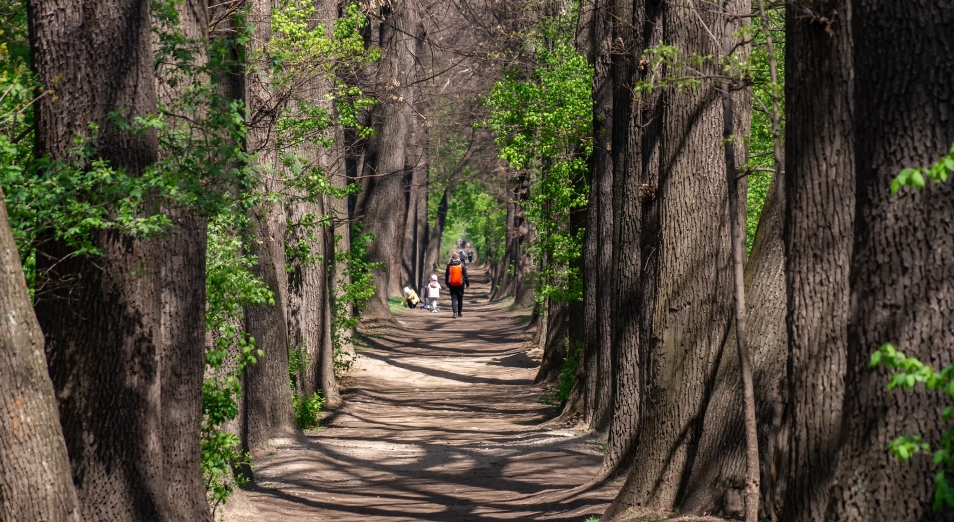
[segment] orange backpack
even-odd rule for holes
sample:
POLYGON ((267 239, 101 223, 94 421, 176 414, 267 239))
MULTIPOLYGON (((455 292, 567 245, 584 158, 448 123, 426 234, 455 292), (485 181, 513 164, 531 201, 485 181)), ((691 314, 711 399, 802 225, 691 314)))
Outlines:
POLYGON ((452 286, 459 286, 463 285, 462 264, 458 264, 456 265, 451 265, 449 268, 449 278, 448 283, 452 286))

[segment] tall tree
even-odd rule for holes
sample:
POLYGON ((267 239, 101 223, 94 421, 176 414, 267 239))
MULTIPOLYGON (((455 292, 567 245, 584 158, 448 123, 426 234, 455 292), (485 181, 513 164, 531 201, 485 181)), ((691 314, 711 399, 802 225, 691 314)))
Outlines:
MULTIPOLYGON (((249 151, 258 154, 256 161, 261 170, 264 196, 261 202, 248 211, 251 240, 251 254, 258 258, 253 274, 265 282, 274 295, 275 304, 248 305, 245 312, 246 330, 257 342, 257 346, 264 354, 255 365, 248 368, 245 375, 245 447, 250 450, 258 449, 271 437, 294 429, 294 418, 288 372, 288 334, 286 317, 287 287, 285 244, 286 214, 283 205, 272 202, 267 195, 283 193, 284 186, 275 133, 275 126, 278 116, 270 88, 269 69, 264 67, 246 76, 245 91, 245 103, 250 113, 246 147, 249 151)), ((271 37, 271 2, 267 0, 250 0, 248 20, 253 24, 255 37, 248 43, 247 56, 264 59, 263 48, 271 37)))
POLYGON ((639 370, 643 292, 650 289, 641 285, 643 268, 654 258, 644 256, 652 250, 643 246, 642 228, 645 210, 651 209, 655 195, 645 177, 650 171, 646 169, 657 145, 659 95, 653 93, 633 103, 632 87, 636 81, 650 78, 651 71, 634 67, 642 51, 657 42, 661 34, 659 2, 616 0, 616 30, 618 51, 613 54, 613 133, 612 150, 614 167, 612 204, 613 220, 612 265, 615 271, 614 283, 611 288, 614 309, 616 313, 610 355, 613 410, 608 433, 607 448, 598 478, 604 480, 632 458, 640 417, 641 388, 639 370))
POLYGON ((375 234, 375 241, 369 246, 368 257, 370 261, 384 263, 384 267, 374 271, 376 293, 369 303, 368 316, 380 318, 391 317, 387 302, 388 295, 400 295, 404 205, 402 183, 407 153, 408 129, 413 98, 412 88, 416 46, 414 40, 419 28, 419 17, 415 0, 398 0, 384 5, 381 12, 380 35, 382 57, 376 73, 376 85, 382 90, 379 103, 374 109, 372 117, 376 135, 371 138, 362 174, 369 178, 364 208, 359 210, 363 215, 366 232, 375 234))
MULTIPOLYGON (((658 140, 658 149, 642 144, 643 179, 654 198, 645 204, 641 230, 643 257, 639 366, 640 414, 634 465, 622 490, 603 516, 610 518, 632 505, 665 510, 674 509, 686 485, 702 432, 702 423, 732 314, 732 290, 725 168, 723 161, 722 106, 713 83, 703 81, 697 89, 682 89, 670 84, 661 95, 659 134, 647 134, 646 140, 658 140)), ((693 3, 665 2, 661 7, 662 42, 677 48, 682 55, 717 56, 723 36, 737 34, 742 14, 749 14, 749 4, 744 1, 726 4, 727 13, 701 8, 693 3)), ((745 134, 746 117, 736 117, 737 134, 745 134)), ((716 74, 717 64, 702 65, 701 75, 716 74)))
POLYGON ((854 51, 856 218, 850 281, 851 317, 848 329, 842 439, 825 519, 852 521, 951 521, 951 513, 932 511, 935 468, 930 458, 916 458, 900 465, 884 448, 896 437, 915 429, 935 448, 939 447, 944 426, 939 416, 948 399, 935 391, 900 394, 887 389, 885 373, 868 369, 871 353, 884 342, 892 342, 908 355, 939 368, 952 364, 954 325, 949 319, 954 308, 954 184, 934 182, 922 190, 903 190, 897 196, 891 193, 892 180, 904 168, 930 164, 948 153, 954 140, 954 105, 949 80, 954 73, 954 9, 940 3, 905 5, 885 0, 852 1, 852 33, 857 36, 854 51))
MULTIPOLYGON (((61 420, 83 519, 88 520, 175 520, 170 508, 162 444, 160 373, 161 263, 156 241, 109 230, 93 233, 92 242, 102 251, 99 257, 71 256, 71 247, 59 241, 46 242, 37 252, 38 268, 51 295, 36 304, 37 317, 45 334, 49 370, 59 402, 61 420)), ((146 0, 117 0, 89 3, 37 0, 29 3, 33 66, 40 84, 55 89, 56 95, 39 98, 36 105, 36 156, 59 160, 78 160, 70 154, 76 136, 90 137, 90 124, 98 125, 100 135, 92 142, 97 156, 135 179, 157 160, 158 144, 154 131, 138 134, 121 130, 113 120, 115 113, 126 119, 147 116, 156 110, 156 95, 149 4, 146 0)))
MULTIPOLYGON (((179 520, 212 521, 200 467, 202 456, 199 437, 202 419, 202 391, 205 363, 206 258, 208 221, 199 210, 168 205, 164 210, 176 229, 162 242, 161 277, 162 316, 161 321, 161 391, 164 468, 168 481, 169 497, 174 516, 179 520)), ((207 61, 209 16, 207 2, 203 0, 190 0, 175 5, 176 19, 171 21, 153 20, 155 33, 168 32, 170 37, 184 39, 185 44, 179 48, 189 54, 188 65, 200 71, 207 61)), ((164 59, 157 71, 159 101, 166 109, 170 125, 183 126, 188 124, 190 114, 177 114, 176 108, 191 85, 209 80, 203 76, 188 78, 176 60, 164 59)), ((206 113, 210 107, 197 107, 199 115, 206 113)), ((155 53, 164 52, 159 45, 155 53)))
MULTIPOLYGON (((613 27, 621 24, 615 21, 616 10, 612 0, 593 0, 584 7, 591 12, 588 51, 588 58, 594 67, 593 93, 594 113, 593 134, 595 143, 591 160, 590 187, 584 243, 584 256, 583 343, 581 372, 584 402, 583 412, 584 420, 591 428, 601 432, 607 430, 612 410, 611 332, 614 315, 612 284, 613 211, 612 204, 614 119, 613 46, 613 27)), ((623 54, 623 49, 617 48, 617 53, 623 54)))
POLYGON ((0 518, 7 520, 43 520, 53 522, 79 522, 81 518, 56 405, 53 387, 47 372, 47 366, 43 351, 43 336, 35 317, 15 242, 10 229, 5 205, 0 205, 0 305, 7 318, 0 325, 0 401, 5 407, 0 417, 0 518))
MULTIPOLYGON (((745 270, 747 308, 750 321, 751 357, 757 409, 759 450, 762 466, 761 473, 763 517, 773 519, 772 513, 783 513, 776 486, 780 468, 784 470, 784 463, 777 462, 786 456, 784 449, 787 433, 780 433, 786 391, 785 372, 787 347, 785 294, 784 249, 782 238, 782 206, 778 200, 780 178, 775 178, 765 201, 750 255, 745 270)), ((682 511, 688 513, 715 513, 735 517, 743 516, 743 499, 747 461, 740 376, 739 360, 735 349, 736 335, 734 329, 727 338, 705 416, 698 450, 680 504, 682 511)))
POLYGON ((786 109, 784 234, 786 261, 788 352, 788 406, 785 423, 789 433, 790 471, 787 498, 782 516, 787 520, 824 520, 841 430, 849 302, 849 284, 855 208, 855 164, 851 0, 834 0, 827 2, 793 2, 786 11, 786 68, 785 105, 786 109))

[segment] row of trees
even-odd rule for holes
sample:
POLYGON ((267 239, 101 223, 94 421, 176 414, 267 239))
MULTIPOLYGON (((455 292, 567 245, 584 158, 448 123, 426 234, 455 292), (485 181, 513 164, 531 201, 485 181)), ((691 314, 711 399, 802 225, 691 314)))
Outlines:
MULTIPOLYGON (((933 448, 948 448, 941 415, 945 400, 935 392, 900 394, 888 391, 886 374, 870 369, 871 354, 887 341, 937 369, 951 365, 951 280, 952 187, 942 183, 893 192, 892 182, 902 169, 929 165, 946 156, 954 138, 945 78, 951 75, 951 10, 939 4, 907 5, 876 0, 843 0, 823 2, 592 0, 578 11, 577 48, 593 65, 593 117, 585 241, 583 245, 583 329, 578 334, 582 347, 575 387, 566 406, 609 439, 604 465, 596 484, 622 472, 626 481, 604 520, 637 508, 786 520, 948 520, 950 515, 932 508, 945 506, 944 458, 936 490, 934 464, 926 457, 899 464, 886 449, 896 437, 916 431, 933 448), (764 195, 747 260, 742 234, 746 216, 737 195, 746 193, 746 181, 771 170, 771 188, 758 178, 749 197, 764 195)), ((908 174, 908 185, 924 186, 924 176, 908 174)), ((929 171, 947 178, 943 161, 929 171)))

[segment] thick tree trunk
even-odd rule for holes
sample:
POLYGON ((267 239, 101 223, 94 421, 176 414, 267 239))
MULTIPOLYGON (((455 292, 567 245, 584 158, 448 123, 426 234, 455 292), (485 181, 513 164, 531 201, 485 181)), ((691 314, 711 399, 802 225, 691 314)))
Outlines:
POLYGON ((835 0, 827 2, 796 2, 786 10, 786 107, 784 237, 786 254, 787 324, 789 338, 787 376, 789 401, 785 421, 789 437, 788 484, 784 508, 777 512, 783 520, 812 521, 824 519, 841 430, 849 301, 849 272, 853 240, 854 206, 853 76, 850 1, 835 0), (820 23, 812 16, 830 20, 830 24, 820 23))
MULTIPOLYGON (((246 330, 256 341, 256 347, 264 352, 255 365, 248 368, 245 375, 245 409, 243 421, 246 427, 246 445, 249 452, 261 447, 272 437, 295 429, 288 370, 288 343, 286 313, 287 293, 285 245, 286 217, 283 205, 270 203, 266 200, 248 211, 251 239, 251 254, 258 259, 252 274, 263 280, 274 295, 275 305, 247 306, 245 312, 246 330)), ((259 153, 257 161, 262 170, 264 193, 280 193, 283 189, 274 132, 275 108, 269 105, 267 68, 246 77, 246 103, 256 125, 250 128, 247 135, 247 150, 259 153)), ((249 21, 253 23, 256 37, 250 43, 249 55, 253 55, 270 37, 270 2, 266 0, 253 0, 250 5, 249 21)))
MULTIPOLYGON (((200 216, 198 209, 166 208, 176 230, 162 243, 161 283, 162 287, 161 364, 161 384, 164 466, 168 482, 171 507, 178 520, 212 521, 201 469, 202 390, 205 366, 206 328, 205 318, 206 300, 206 260, 208 219, 200 216)), ((179 27, 177 32, 195 44, 191 46, 193 64, 198 67, 204 65, 207 57, 209 20, 207 3, 203 0, 192 0, 177 5, 179 27)), ((157 71, 159 100, 167 107, 177 107, 188 83, 166 80, 179 79, 184 72, 163 66, 157 71)), ((188 119, 170 116, 170 124, 185 126, 188 119)))
POLYGON ((614 276, 611 292, 616 315, 610 355, 613 410, 608 431, 607 448, 597 480, 607 478, 629 463, 635 448, 643 392, 639 371, 641 332, 642 302, 651 296, 641 282, 643 273, 657 259, 652 244, 653 236, 644 236, 642 232, 645 213, 655 224, 652 186, 656 186, 658 174, 653 167, 658 160, 658 139, 660 115, 657 94, 642 98, 635 105, 630 88, 638 77, 645 80, 649 71, 636 71, 632 65, 642 50, 659 41, 662 30, 657 3, 616 0, 616 13, 620 52, 613 55, 614 122, 612 147, 614 167, 612 204, 614 224, 612 249, 614 276))
MULTIPOLYGON (((157 242, 108 231, 93 234, 92 241, 103 253, 95 259, 80 257, 56 263, 70 254, 70 247, 54 241, 37 253, 38 270, 50 293, 36 305, 37 318, 45 334, 49 369, 59 402, 60 416, 83 520, 176 520, 170 507, 163 455, 160 392, 161 265, 157 242)), ((48 156, 53 161, 67 159, 75 136, 88 136, 90 123, 99 125, 99 138, 95 141, 96 155, 131 176, 138 176, 157 159, 158 143, 154 132, 137 135, 119 130, 110 120, 111 113, 122 110, 125 119, 154 113, 156 101, 149 2, 142 0, 116 0, 88 3, 35 0, 29 6, 33 66, 42 85, 56 89, 56 95, 39 98, 36 105, 36 157, 48 156)))
POLYGON ((916 455, 908 462, 899 462, 884 449, 896 436, 919 434, 937 450, 945 427, 939 412, 950 400, 943 391, 900 392, 887 390, 888 374, 869 369, 870 354, 886 341, 894 344, 905 353, 939 369, 952 364, 954 288, 954 183, 930 183, 924 190, 904 189, 896 195, 890 193, 891 180, 904 168, 930 164, 948 153, 954 138, 954 100, 951 96, 950 79, 954 74, 954 10, 939 4, 908 5, 884 0, 861 0, 852 3, 852 34, 864 37, 864 44, 854 46, 855 97, 856 203, 855 239, 850 272, 851 317, 848 332, 842 439, 825 519, 845 521, 951 521, 951 511, 933 512, 934 476, 938 471, 930 456, 916 455))
MULTIPOLYGON (((308 252, 287 261, 291 268, 287 275, 287 291, 286 313, 288 324, 289 349, 303 350, 307 363, 297 377, 298 390, 308 398, 320 389, 330 409, 340 405, 341 400, 334 372, 331 334, 330 293, 334 290, 328 286, 335 280, 329 277, 334 251, 333 232, 321 222, 322 217, 331 214, 331 198, 319 193, 307 193, 301 189, 293 189, 285 200, 286 210, 291 226, 288 236, 293 245, 305 245, 308 252)), ((298 155, 316 175, 333 178, 338 160, 335 156, 335 150, 311 139, 307 139, 295 147, 298 155)), ((334 112, 334 106, 327 99, 333 88, 329 80, 320 73, 302 72, 308 76, 293 95, 302 103, 320 105, 330 117, 334 112)), ((315 15, 313 30, 330 33, 338 12, 335 3, 324 1, 314 1, 315 15)), ((334 141, 335 127, 323 131, 323 137, 329 142, 334 141)))
POLYGON ((427 137, 426 123, 417 114, 411 114, 412 137, 407 158, 407 168, 411 171, 407 211, 404 222, 402 267, 403 271, 403 283, 413 289, 419 289, 422 284, 422 275, 424 268, 423 253, 426 247, 424 234, 427 218, 427 184, 428 180, 427 137))
MULTIPOLYGON (((761 457, 762 499, 764 517, 771 519, 770 512, 783 513, 778 508, 775 485, 779 467, 784 468, 784 442, 787 435, 781 428, 786 389, 785 372, 787 346, 785 293, 784 248, 782 240, 782 210, 777 198, 777 186, 782 180, 775 178, 765 202, 752 250, 745 268, 746 291, 754 386, 756 391, 759 447, 761 457)), ((747 464, 739 365, 735 348, 736 336, 734 328, 726 342, 708 409, 705 413, 703 433, 685 492, 680 502, 683 512, 719 514, 731 517, 741 517, 743 513, 743 494, 747 464)))
POLYGON ((0 324, 0 404, 5 405, 0 415, 0 520, 40 520, 52 522, 77 522, 81 521, 79 507, 70 472, 70 465, 60 425, 52 383, 47 372, 46 360, 43 354, 43 336, 31 305, 22 267, 9 225, 5 205, 0 204, 0 305, 6 317, 0 324))
POLYGON ((415 44, 413 36, 418 28, 418 15, 413 0, 397 0, 382 8, 381 39, 382 57, 377 74, 377 84, 383 89, 382 98, 374 110, 374 123, 377 133, 372 139, 375 152, 374 161, 365 162, 363 175, 370 176, 364 210, 365 230, 377 236, 368 250, 368 261, 384 263, 384 268, 373 271, 376 293, 369 303, 367 315, 379 319, 391 317, 387 301, 388 296, 400 295, 403 218, 403 201, 402 180, 405 167, 409 117, 411 108, 415 44))
POLYGON ((614 318, 612 269, 613 233, 612 191, 613 184, 614 96, 612 43, 615 9, 614 0, 593 0, 592 5, 591 46, 593 50, 591 60, 594 65, 593 95, 594 99, 594 140, 583 259, 584 296, 583 301, 583 348, 579 376, 583 393, 583 420, 590 428, 600 432, 607 431, 612 413, 612 367, 611 363, 612 323, 614 318))
MULTIPOLYGON (((605 515, 608 519, 633 505, 669 511, 675 508, 687 481, 702 432, 702 416, 706 410, 732 316, 732 277, 726 197, 725 166, 723 162, 722 107, 718 96, 708 81, 692 90, 668 88, 661 99, 663 115, 659 140, 659 176, 654 190, 653 212, 658 212, 658 221, 643 220, 643 245, 651 249, 645 253, 642 308, 645 322, 640 334, 640 381, 644 391, 640 398, 642 408, 633 471, 605 515)), ((695 6, 668 3, 662 7, 664 41, 686 54, 713 55, 719 53, 710 33, 717 38, 736 31, 739 20, 727 22, 719 12, 696 10, 695 6)), ((749 13, 745 1, 731 6, 736 14, 749 13)))

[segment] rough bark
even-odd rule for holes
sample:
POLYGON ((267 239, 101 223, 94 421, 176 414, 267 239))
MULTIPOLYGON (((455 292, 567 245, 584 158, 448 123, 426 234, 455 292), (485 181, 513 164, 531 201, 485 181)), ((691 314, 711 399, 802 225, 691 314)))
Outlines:
POLYGON ((641 285, 643 271, 656 259, 651 243, 655 239, 642 233, 644 214, 655 208, 649 191, 640 188, 656 184, 653 167, 658 158, 656 154, 659 122, 658 95, 640 98, 635 105, 630 88, 637 78, 645 80, 649 71, 638 71, 633 66, 638 54, 661 36, 658 3, 616 1, 620 53, 613 54, 614 123, 612 148, 614 165, 612 209, 614 215, 613 246, 612 250, 615 275, 612 291, 616 314, 610 356, 613 377, 612 384, 613 411, 608 433, 607 446, 598 479, 605 479, 631 460, 641 413, 640 408, 643 391, 639 373, 642 303, 651 288, 641 285))
MULTIPOLYGON (((643 244, 647 248, 642 281, 644 295, 641 304, 644 323, 640 331, 639 362, 642 408, 633 471, 605 515, 609 519, 632 505, 663 510, 675 508, 696 455, 704 417, 732 314, 732 279, 723 152, 721 103, 711 83, 705 82, 697 89, 668 88, 662 96, 658 181, 648 185, 656 192, 650 212, 658 213, 653 220, 643 219, 643 244)), ((716 38, 736 32, 738 20, 728 23, 714 10, 697 12, 693 5, 667 3, 662 6, 663 40, 687 54, 714 55, 718 53, 716 38)), ((734 13, 749 13, 745 1, 730 6, 734 13)), ((703 67, 703 74, 712 67, 703 67)))
POLYGON ((614 317, 612 283, 613 215, 612 211, 614 116, 613 109, 614 93, 612 53, 613 27, 615 11, 612 0, 594 0, 592 4, 591 45, 593 50, 591 60, 594 65, 593 96, 594 100, 594 120, 593 133, 595 141, 591 161, 591 175, 583 258, 584 297, 583 302, 583 351, 579 377, 581 381, 584 400, 583 413, 584 423, 600 433, 607 429, 612 412, 612 368, 611 363, 612 321, 614 317))
POLYGON ((409 116, 411 107, 415 44, 413 38, 418 26, 418 13, 412 0, 399 0, 382 7, 381 40, 382 58, 377 70, 376 83, 383 89, 382 98, 374 110, 374 125, 378 133, 371 139, 375 153, 372 161, 366 161, 363 175, 369 177, 364 213, 365 230, 377 236, 368 249, 368 261, 384 263, 384 267, 373 272, 376 291, 375 296, 370 300, 366 315, 375 318, 391 318, 387 300, 389 296, 400 295, 403 218, 403 199, 402 180, 405 166, 409 116))
MULTIPOLYGON (((202 387, 205 367, 205 339, 207 219, 201 216, 198 209, 171 207, 165 209, 176 229, 162 242, 161 275, 162 322, 161 327, 161 391, 164 467, 168 482, 170 503, 175 517, 180 520, 211 521, 212 517, 206 495, 201 468, 202 387)), ((204 0, 191 0, 177 5, 179 25, 177 32, 196 44, 190 48, 196 67, 203 66, 207 56, 209 18, 207 4, 204 0)), ((166 75, 172 78, 183 73, 163 67, 159 69, 158 97, 166 107, 175 107, 186 88, 186 83, 163 81, 166 75)), ((187 125, 186 120, 176 115, 170 117, 170 125, 187 125)))
MULTIPOLYGON (((787 435, 781 428, 786 389, 785 374, 787 346, 784 258, 784 246, 782 240, 782 210, 777 198, 777 186, 781 181, 776 177, 765 201, 752 249, 745 270, 746 292, 754 386, 756 391, 759 447, 762 465, 761 474, 763 515, 771 519, 770 512, 781 513, 773 486, 777 482, 777 461, 785 455, 779 446, 787 435)), ((704 423, 698 451, 680 504, 683 512, 719 514, 731 517, 741 517, 743 513, 743 493, 746 469, 746 456, 742 398, 739 390, 740 372, 735 346, 736 337, 734 328, 726 341, 704 423)))
POLYGON ((9 226, 5 205, 0 204, 0 305, 6 316, 0 323, 0 404, 4 405, 0 420, 0 517, 4 520, 42 520, 52 522, 80 522, 79 505, 71 478, 70 465, 60 425, 52 383, 48 375, 43 349, 43 336, 33 310, 15 243, 9 226))
MULTIPOLYGON (((286 211, 291 227, 287 236, 292 245, 306 245, 308 253, 288 260, 286 315, 288 323, 289 349, 302 350, 306 356, 306 365, 296 379, 300 392, 308 398, 320 390, 329 408, 338 407, 341 401, 333 364, 333 350, 329 309, 331 305, 329 270, 334 256, 332 231, 322 223, 322 217, 330 213, 331 198, 319 193, 307 193, 308 189, 291 189, 285 200, 286 211)), ((334 148, 325 148, 316 136, 297 145, 295 149, 300 158, 306 162, 305 168, 319 176, 334 177, 337 160, 334 148)), ((330 117, 335 109, 328 99, 333 87, 321 73, 302 72, 307 75, 292 95, 302 103, 320 105, 330 117)), ((314 31, 330 32, 332 24, 337 17, 337 6, 331 2, 315 1, 314 31)), ((335 128, 323 130, 321 138, 333 142, 335 128)))
MULTIPOLYGON (((176 520, 170 509, 167 480, 163 470, 160 376, 161 263, 156 241, 132 237, 116 231, 95 232, 91 239, 103 254, 95 258, 76 257, 54 264, 71 253, 68 245, 51 241, 37 253, 38 271, 51 294, 36 305, 37 318, 46 336, 48 366, 59 403, 61 421, 83 520, 176 520)), ((114 0, 90 3, 37 0, 29 3, 29 12, 33 66, 40 84, 56 89, 56 95, 39 98, 36 105, 36 156, 67 160, 74 136, 89 136, 89 123, 99 124, 99 136, 95 143, 97 156, 131 176, 138 176, 157 159, 158 143, 154 132, 137 135, 119 130, 109 119, 109 115, 122 109, 125 119, 154 113, 156 101, 149 5, 146 0, 114 0)))
POLYGON ((924 190, 904 189, 897 195, 890 194, 890 183, 902 168, 930 164, 948 153, 954 138, 954 121, 950 116, 954 107, 949 81, 954 72, 954 10, 937 3, 910 5, 882 0, 861 0, 852 3, 852 33, 864 37, 864 44, 854 46, 855 99, 856 203, 855 237, 850 272, 851 317, 848 332, 842 439, 825 519, 848 521, 946 521, 954 519, 950 511, 933 512, 934 476, 937 471, 930 456, 918 455, 901 464, 883 448, 897 436, 915 432, 937 450, 945 426, 939 412, 950 400, 941 392, 904 392, 887 390, 888 374, 868 368, 870 354, 884 342, 892 342, 903 352, 939 369, 951 364, 954 324, 950 320, 954 304, 954 183, 930 183, 924 190))
POLYGON ((424 234, 427 221, 427 183, 428 179, 427 140, 426 122, 412 112, 410 125, 412 129, 407 159, 407 168, 410 172, 407 209, 403 230, 402 282, 413 289, 418 289, 423 285, 422 276, 424 268, 423 254, 426 247, 424 234))
MULTIPOLYGON (((728 202, 732 259, 733 283, 736 345, 743 401, 745 436, 746 471, 744 477, 744 519, 748 522, 758 522, 760 494, 759 455, 756 415, 755 395, 753 383, 752 366, 749 354, 749 338, 744 273, 746 240, 744 229, 745 214, 741 210, 739 185, 746 186, 739 178, 735 155, 735 125, 736 111, 731 92, 725 91, 721 94, 723 109, 723 132, 726 179, 728 188, 728 202)), ((723 50, 733 42, 723 43, 723 50)), ((750 117, 750 111, 744 111, 746 115, 750 117)))
POLYGON ((786 12, 786 106, 784 238, 786 251, 787 325, 789 337, 787 374, 789 403, 785 419, 790 457, 785 508, 778 513, 786 520, 801 521, 824 519, 834 462, 840 440, 849 308, 849 276, 855 207, 854 197, 853 86, 850 8, 848 0, 835 0, 827 2, 795 2, 786 12), (825 17, 831 23, 821 23, 816 17, 825 17))
MULTIPOLYGON (((252 274, 262 279, 274 294, 275 305, 245 306, 246 332, 256 340, 256 347, 264 352, 255 365, 247 368, 245 375, 245 408, 243 421, 246 433, 245 446, 249 451, 261 448, 271 437, 291 431, 295 427, 288 371, 288 342, 286 312, 287 295, 285 268, 285 248, 286 216, 282 204, 270 204, 267 199, 248 211, 251 238, 251 254, 258 259, 252 274)), ((263 190, 267 193, 279 193, 283 189, 274 133, 274 122, 277 115, 269 104, 268 79, 266 69, 246 76, 246 103, 256 124, 250 127, 247 136, 247 149, 258 154, 257 162, 262 171, 263 190)), ((249 21, 253 23, 256 37, 250 43, 250 56, 271 36, 269 0, 253 0, 250 4, 249 21)))

